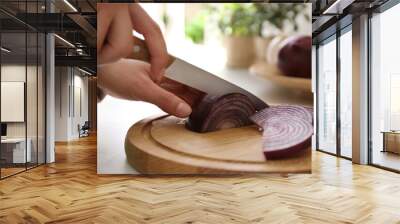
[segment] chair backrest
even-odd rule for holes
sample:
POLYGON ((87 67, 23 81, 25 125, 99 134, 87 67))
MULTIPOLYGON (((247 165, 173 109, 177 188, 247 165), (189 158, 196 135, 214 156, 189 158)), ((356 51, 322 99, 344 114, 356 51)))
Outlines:
POLYGON ((84 126, 83 124, 82 128, 90 128, 90 124, 89 121, 85 121, 84 126))

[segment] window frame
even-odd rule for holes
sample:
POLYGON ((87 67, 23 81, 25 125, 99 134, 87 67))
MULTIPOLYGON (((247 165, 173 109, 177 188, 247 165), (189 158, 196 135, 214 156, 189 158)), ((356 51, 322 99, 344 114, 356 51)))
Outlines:
MULTIPOLYGON (((341 130, 340 107, 341 100, 340 93, 341 70, 340 63, 340 40, 341 36, 347 33, 352 31, 352 23, 350 22, 343 27, 339 29, 334 33, 324 39, 319 41, 316 45, 316 99, 314 99, 316 102, 316 151, 325 153, 342 158, 349 160, 352 160, 352 158, 342 155, 341 150, 341 130), (335 153, 330 152, 326 150, 320 148, 319 137, 320 130, 319 129, 319 102, 320 104, 319 95, 320 76, 319 71, 319 57, 320 57, 318 49, 323 42, 325 44, 331 41, 336 41, 336 102, 336 149, 335 153)), ((349 20, 345 16, 344 20, 349 20)))

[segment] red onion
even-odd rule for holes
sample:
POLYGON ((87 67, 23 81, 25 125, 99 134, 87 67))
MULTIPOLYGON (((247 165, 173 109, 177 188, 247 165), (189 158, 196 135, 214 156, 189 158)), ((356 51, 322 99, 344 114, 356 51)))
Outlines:
POLYGON ((285 75, 289 76, 307 78, 311 78, 311 50, 312 40, 310 36, 296 36, 290 37, 283 43, 285 45, 281 49, 278 54, 278 67, 285 75))
POLYGON ((267 117, 269 117, 273 116, 278 113, 281 115, 294 116, 301 118, 307 121, 312 124, 313 122, 313 118, 312 109, 313 108, 296 105, 280 105, 276 106, 272 106, 267 109, 265 109, 253 115, 251 118, 252 121, 261 127, 263 127, 263 123, 267 117))
POLYGON ((186 124, 187 128, 193 131, 202 133, 224 129, 244 126, 252 124, 251 120, 248 118, 256 112, 255 107, 250 99, 245 95, 238 93, 231 93, 221 96, 213 96, 207 95, 194 107, 190 116, 186 124))
POLYGON ((278 159, 292 156, 311 146, 311 138, 313 131, 312 120, 313 116, 309 108, 298 106, 274 106, 265 109, 250 117, 251 120, 263 129, 263 148, 264 154, 267 159, 278 159))

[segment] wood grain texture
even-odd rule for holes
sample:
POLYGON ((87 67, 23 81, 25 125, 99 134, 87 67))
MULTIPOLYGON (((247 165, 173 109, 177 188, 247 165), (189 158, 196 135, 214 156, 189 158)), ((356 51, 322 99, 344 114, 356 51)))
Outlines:
POLYGON ((383 150, 397 154, 400 154, 400 133, 385 133, 384 136, 385 145, 383 150))
POLYGON ((276 160, 266 160, 262 150, 262 139, 261 134, 255 126, 251 126, 206 133, 198 133, 190 131, 185 128, 184 120, 171 116, 163 116, 161 117, 146 119, 133 125, 128 132, 126 137, 125 148, 128 160, 131 165, 142 174, 195 174, 256 173, 307 173, 311 172, 311 149, 305 149, 303 153, 295 157, 276 160))
MULTIPOLYGON (((15 174, 19 172, 25 171, 25 165, 21 166, 20 164, 19 167, 14 167, 8 166, 10 167, 4 167, 4 165, 1 169, 1 176, 2 178, 15 174)), ((3 154, 3 151, 2 152, 3 154)))
POLYGON ((306 93, 310 93, 311 95, 311 79, 285 76, 277 67, 277 66, 273 64, 269 64, 265 62, 255 62, 249 69, 250 73, 269 80, 270 81, 284 87, 290 88, 296 90, 303 91, 306 93))
POLYGON ((140 223, 172 223, 176 224, 189 223, 306 223, 383 223, 387 224, 400 223, 400 184, 400 175, 372 167, 353 164, 347 160, 341 159, 319 152, 313 152, 313 174, 270 175, 202 176, 164 176, 154 177, 122 175, 102 176, 96 174, 96 137, 91 137, 56 146, 56 163, 39 167, 13 177, 0 181, 0 223, 140 223))

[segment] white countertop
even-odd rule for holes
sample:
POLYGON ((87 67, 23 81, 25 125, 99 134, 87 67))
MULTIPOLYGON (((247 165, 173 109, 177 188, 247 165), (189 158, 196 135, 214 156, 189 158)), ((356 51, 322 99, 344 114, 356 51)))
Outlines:
MULTIPOLYGON (((10 138, 6 137, 8 138, 3 138, 1 139, 1 143, 17 143, 24 142, 25 140, 25 138, 10 138)), ((27 138, 28 141, 30 141, 30 138, 27 138)))
POLYGON ((126 161, 124 146, 125 135, 130 127, 136 122, 149 116, 163 113, 159 108, 151 104, 143 102, 122 100, 107 96, 106 96, 101 103, 98 103, 98 114, 97 147, 97 170, 99 174, 128 174, 137 173, 126 161))

